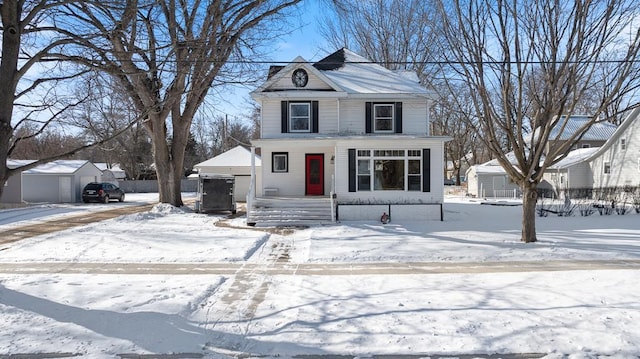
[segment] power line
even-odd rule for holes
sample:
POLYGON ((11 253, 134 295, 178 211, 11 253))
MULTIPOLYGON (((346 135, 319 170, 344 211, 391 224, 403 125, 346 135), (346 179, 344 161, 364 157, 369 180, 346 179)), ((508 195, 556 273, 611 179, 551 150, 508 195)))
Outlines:
MULTIPOLYGON (((403 65, 477 65, 481 64, 496 65, 515 65, 519 64, 524 65, 561 64, 627 64, 640 63, 640 59, 623 59, 619 60, 604 60, 546 61, 539 60, 531 61, 509 61, 489 60, 465 61, 443 60, 421 61, 347 61, 339 62, 323 61, 322 64, 329 65, 352 64, 373 64, 382 65, 386 64, 403 65)), ((203 62, 213 63, 256 65, 277 65, 300 64, 315 64, 319 62, 306 61, 260 60, 229 60, 225 61, 211 60, 206 60, 203 62)), ((68 60, 42 58, 40 62, 65 62, 68 60)), ((172 59, 167 59, 157 62, 166 63, 172 63, 185 62, 184 60, 172 59)), ((146 63, 146 61, 139 59, 133 59, 128 62, 139 63, 146 63)), ((19 57, 18 60, 29 60, 29 57, 19 57)))

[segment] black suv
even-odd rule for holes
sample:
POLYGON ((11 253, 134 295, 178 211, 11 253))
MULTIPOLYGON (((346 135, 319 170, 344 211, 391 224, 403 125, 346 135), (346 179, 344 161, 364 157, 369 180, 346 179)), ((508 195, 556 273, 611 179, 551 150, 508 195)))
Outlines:
POLYGON ((98 202, 107 203, 111 200, 117 199, 118 201, 123 202, 125 198, 125 192, 115 185, 110 183, 102 183, 92 182, 85 186, 82 192, 82 199, 84 203, 93 202, 98 202))

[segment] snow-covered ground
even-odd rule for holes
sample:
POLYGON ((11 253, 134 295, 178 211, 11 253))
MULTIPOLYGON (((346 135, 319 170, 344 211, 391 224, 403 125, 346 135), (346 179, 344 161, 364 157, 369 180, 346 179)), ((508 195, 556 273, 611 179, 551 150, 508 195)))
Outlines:
MULTIPOLYGON (((88 358, 113 358, 124 353, 198 353, 207 358, 225 358, 248 354, 268 358, 335 354, 359 356, 417 354, 425 356, 506 353, 542 353, 547 358, 636 358, 640 356, 640 273, 637 266, 615 270, 604 265, 592 270, 558 271, 493 271, 478 273, 424 273, 418 270, 394 273, 375 273, 375 263, 433 263, 466 265, 479 262, 500 262, 516 268, 521 261, 551 264, 563 261, 640 260, 640 216, 634 212, 626 215, 557 217, 537 218, 538 243, 519 243, 520 206, 491 206, 461 198, 449 198, 445 204, 445 221, 408 222, 396 217, 386 226, 374 220, 298 229, 285 236, 246 227, 242 217, 225 222, 237 228, 215 226, 225 215, 205 215, 160 204, 147 213, 136 214, 23 240, 0 248, 0 267, 30 269, 30 265, 63 267, 66 262, 98 267, 117 264, 128 267, 161 265, 165 268, 227 266, 229 271, 218 274, 168 274, 159 272, 152 274, 96 273, 68 274, 63 270, 0 273, 0 354, 74 352, 88 358), (342 268, 340 275, 297 273, 302 266, 342 268), (371 264, 372 273, 348 273, 351 266, 371 264), (280 274, 269 269, 285 268, 280 274)), ((46 206, 52 213, 45 213, 42 206, 0 211, 0 229, 122 205, 115 202, 107 205, 46 206)), ((158 200, 152 195, 128 194, 126 204, 158 200)))

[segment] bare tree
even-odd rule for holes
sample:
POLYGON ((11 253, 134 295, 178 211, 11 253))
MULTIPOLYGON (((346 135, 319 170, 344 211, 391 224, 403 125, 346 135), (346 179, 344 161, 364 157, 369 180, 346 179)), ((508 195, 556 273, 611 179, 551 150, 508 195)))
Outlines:
POLYGON ((104 143, 82 152, 83 158, 96 162, 105 162, 109 165, 118 164, 127 174, 129 178, 140 179, 147 168, 151 168, 153 161, 150 140, 141 123, 136 123, 124 132, 120 131, 137 118, 137 111, 131 102, 130 98, 110 75, 94 71, 84 77, 75 89, 76 97, 88 97, 86 101, 69 112, 64 118, 82 131, 82 136, 93 141, 108 140, 104 143), (113 137, 116 132, 122 132, 119 136, 113 137))
POLYGON ((422 77, 429 76, 433 69, 434 51, 437 31, 433 30, 440 22, 435 16, 433 1, 417 0, 380 0, 364 1, 333 0, 329 1, 334 13, 324 19, 326 25, 321 30, 322 34, 332 47, 347 47, 376 62, 392 70, 412 70, 422 77))
POLYGON ((457 0, 453 2, 440 1, 441 17, 443 21, 446 54, 450 54, 446 64, 454 72, 447 78, 448 89, 454 92, 461 85, 467 87, 470 96, 458 99, 460 103, 470 101, 473 105, 473 111, 468 117, 483 142, 513 180, 523 190, 523 211, 521 241, 536 242, 535 213, 538 186, 545 170, 562 159, 591 126, 624 109, 611 110, 614 105, 619 106, 630 100, 639 86, 638 51, 640 43, 639 19, 636 2, 611 0, 603 1, 580 0, 567 2, 559 0, 489 1, 457 0), (565 128, 570 116, 577 111, 588 94, 590 98, 592 119, 574 133, 566 133, 565 128), (552 133, 568 136, 569 140, 544 153, 547 142, 556 140, 552 133), (596 97, 589 91, 594 88, 600 89, 596 97), (505 150, 512 150, 512 158, 505 150))
MULTIPOLYGON (((437 15, 435 2, 431 0, 393 0, 351 1, 333 0, 329 2, 336 15, 327 17, 323 35, 329 43, 336 47, 346 46, 392 70, 405 70, 414 71, 424 83, 437 92, 440 88, 436 80, 440 69, 434 64, 441 56, 441 50, 437 46, 441 32, 438 28, 441 22, 437 15)), ((446 145, 445 159, 454 165, 457 184, 460 184, 460 170, 464 160, 472 148, 472 132, 462 118, 466 113, 457 109, 449 98, 449 94, 445 92, 439 95, 432 109, 432 134, 451 136, 453 140, 446 145)))
POLYGON ((233 116, 218 115, 212 118, 203 118, 201 115, 194 120, 193 133, 197 147, 197 151, 200 156, 206 158, 216 156, 239 145, 247 147, 251 147, 250 140, 260 136, 256 136, 256 123, 247 121, 246 119, 233 116))
POLYGON ((284 20, 284 11, 302 0, 274 0, 256 1, 236 0, 224 1, 129 0, 125 1, 85 1, 68 5, 56 20, 58 27, 65 26, 68 38, 73 38, 76 46, 61 48, 58 58, 74 61, 109 73, 119 81, 140 113, 147 113, 144 125, 152 140, 154 158, 159 185, 160 202, 183 206, 180 183, 184 175, 184 156, 193 118, 211 88, 225 81, 238 81, 251 74, 238 67, 254 56, 261 40, 272 37, 284 20), (227 72, 234 68, 239 71, 226 78, 227 72))
MULTIPOLYGON (((469 156, 477 146, 473 130, 468 124, 466 117, 469 112, 459 108, 456 99, 451 97, 451 94, 443 93, 433 107, 432 112, 431 133, 434 135, 444 135, 449 136, 453 139, 445 144, 445 159, 449 161, 453 169, 453 174, 457 185, 461 184, 462 169, 474 164, 475 156, 469 156)), ((460 89, 460 95, 465 89, 460 89)))
MULTIPOLYGON (((68 83, 88 70, 63 67, 58 63, 45 62, 53 49, 68 44, 69 39, 57 35, 57 28, 50 22, 53 10, 76 0, 0 0, 0 30, 2 34, 2 48, 0 66, 0 185, 4 182, 13 174, 59 158, 67 157, 97 144, 83 141, 73 146, 67 141, 55 151, 47 151, 30 164, 10 169, 7 166, 7 160, 22 143, 35 140, 41 144, 65 136, 56 133, 66 128, 60 120, 67 111, 87 99, 67 101, 64 91, 68 83), (47 137, 42 142, 36 138, 42 136, 47 137)), ((0 196, 5 186, 0 186, 0 196)))

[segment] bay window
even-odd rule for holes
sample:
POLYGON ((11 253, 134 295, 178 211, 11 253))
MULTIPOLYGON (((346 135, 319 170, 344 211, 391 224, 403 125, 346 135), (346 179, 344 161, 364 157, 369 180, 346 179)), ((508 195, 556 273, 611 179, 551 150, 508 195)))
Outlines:
POLYGON ((422 191, 423 177, 422 154, 421 150, 358 150, 354 160, 357 161, 356 171, 357 181, 357 191, 422 191))

